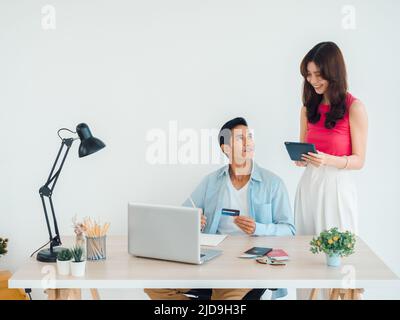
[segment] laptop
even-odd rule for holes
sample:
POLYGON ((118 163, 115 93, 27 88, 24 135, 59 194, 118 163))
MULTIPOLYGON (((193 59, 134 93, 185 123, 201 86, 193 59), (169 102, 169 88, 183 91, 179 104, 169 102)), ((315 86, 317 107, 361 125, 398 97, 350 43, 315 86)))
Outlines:
POLYGON ((128 249, 129 253, 135 256, 181 262, 193 264, 202 264, 220 255, 222 250, 201 249, 200 244, 200 209, 196 208, 159 205, 154 205, 139 203, 128 203, 128 249))

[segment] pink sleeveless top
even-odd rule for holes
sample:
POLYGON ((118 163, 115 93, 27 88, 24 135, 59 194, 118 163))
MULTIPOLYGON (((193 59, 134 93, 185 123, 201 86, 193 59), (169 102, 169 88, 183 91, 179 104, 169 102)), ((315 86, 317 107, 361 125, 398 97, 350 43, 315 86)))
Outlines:
POLYGON ((346 111, 344 117, 336 122, 334 129, 327 129, 325 126, 326 113, 329 111, 330 107, 328 104, 320 104, 319 108, 319 112, 321 115, 320 120, 316 123, 307 122, 307 130, 305 140, 308 143, 313 143, 316 147, 317 150, 335 156, 342 156, 346 155, 349 156, 352 154, 352 150, 349 117, 349 108, 356 99, 349 93, 347 93, 345 104, 346 104, 346 111))

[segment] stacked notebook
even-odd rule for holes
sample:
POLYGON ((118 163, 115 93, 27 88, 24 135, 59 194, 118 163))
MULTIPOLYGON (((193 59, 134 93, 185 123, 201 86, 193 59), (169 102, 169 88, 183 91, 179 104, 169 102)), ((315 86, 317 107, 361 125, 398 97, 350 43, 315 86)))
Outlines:
POLYGON ((266 256, 272 260, 279 261, 285 261, 289 260, 289 256, 288 255, 284 250, 280 249, 275 249, 269 252, 268 252, 266 256))

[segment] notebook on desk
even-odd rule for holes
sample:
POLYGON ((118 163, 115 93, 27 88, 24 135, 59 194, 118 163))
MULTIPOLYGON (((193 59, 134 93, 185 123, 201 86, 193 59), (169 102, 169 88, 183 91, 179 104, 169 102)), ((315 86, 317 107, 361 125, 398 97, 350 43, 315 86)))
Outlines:
POLYGON ((264 256, 270 252, 271 250, 272 252, 272 248, 262 247, 252 247, 252 248, 246 251, 241 255, 240 254, 239 258, 244 258, 253 259, 259 257, 264 256))

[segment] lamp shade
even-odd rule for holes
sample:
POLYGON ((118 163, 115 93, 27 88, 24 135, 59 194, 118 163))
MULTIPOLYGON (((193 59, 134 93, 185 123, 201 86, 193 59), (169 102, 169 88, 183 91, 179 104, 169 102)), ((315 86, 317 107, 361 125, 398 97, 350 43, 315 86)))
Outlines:
POLYGON ((105 145, 100 139, 93 137, 91 132, 87 124, 83 123, 81 123, 76 127, 76 131, 81 141, 79 148, 79 157, 81 158, 96 152, 105 147, 105 145))

